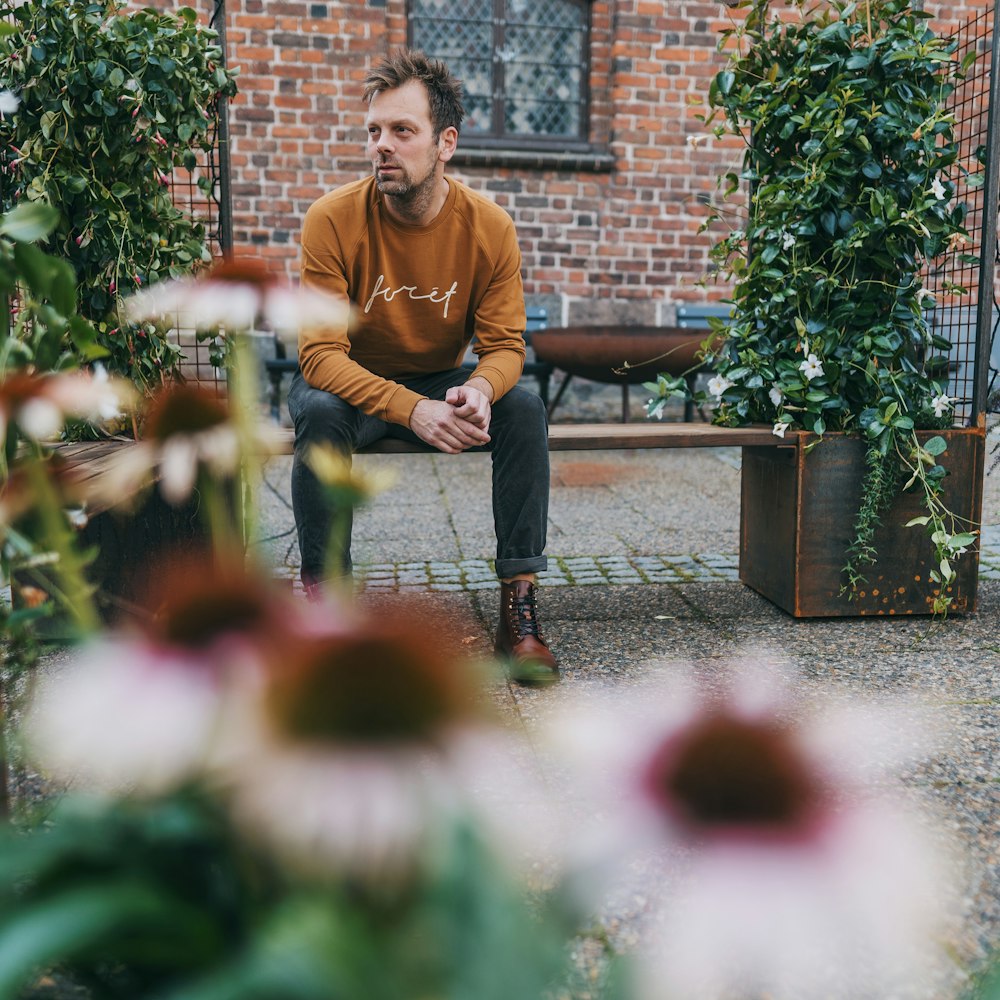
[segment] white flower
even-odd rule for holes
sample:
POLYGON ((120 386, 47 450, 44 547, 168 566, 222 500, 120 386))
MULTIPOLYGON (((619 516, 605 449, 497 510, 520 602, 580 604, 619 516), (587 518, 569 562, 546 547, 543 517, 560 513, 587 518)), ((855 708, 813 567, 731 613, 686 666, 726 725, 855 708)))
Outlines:
POLYGON ((820 360, 815 353, 809 353, 806 359, 799 365, 799 369, 803 372, 808 380, 812 380, 823 375, 824 371, 822 364, 820 360))
POLYGON ((134 643, 115 639, 96 642, 75 655, 69 666, 44 680, 35 699, 26 732, 36 758, 50 775, 102 791, 121 793, 139 788, 154 795, 179 785, 200 768, 220 711, 219 688, 207 672, 194 670, 188 662, 134 643))
POLYGON ((134 389, 121 380, 110 380, 104 368, 97 368, 93 374, 81 371, 40 375, 28 370, 13 371, 0 384, 0 431, 4 431, 10 422, 14 422, 27 437, 37 441, 49 440, 59 435, 68 417, 94 421, 118 415, 122 406, 130 404, 134 397, 134 389))
POLYGON ((346 300, 312 289, 285 285, 272 276, 263 265, 253 261, 229 260, 217 266, 201 278, 185 278, 157 283, 133 295, 127 300, 126 313, 132 322, 168 320, 179 328, 206 331, 247 332, 260 325, 279 334, 294 334, 304 328, 347 321, 348 307, 346 300))
POLYGON ((107 463, 100 477, 96 477, 88 484, 94 500, 115 505, 133 497, 158 474, 160 492, 171 505, 178 505, 190 495, 201 470, 217 478, 234 474, 239 467, 243 446, 252 447, 264 453, 279 451, 278 436, 274 428, 263 424, 252 428, 252 441, 248 441, 231 415, 227 403, 210 390, 192 383, 175 383, 162 388, 153 399, 145 421, 143 440, 117 452, 107 463))
POLYGON ((608 887, 632 886, 649 902, 650 923, 639 948, 639 1000, 699 1000, 766 996, 779 1000, 897 996, 911 980, 919 984, 939 938, 938 922, 948 910, 946 855, 891 793, 893 770, 921 748, 915 734, 893 712, 852 705, 809 713, 794 709, 792 684, 779 689, 772 679, 782 667, 769 662, 766 676, 753 666, 727 670, 721 692, 717 674, 705 688, 677 683, 677 664, 671 664, 671 682, 650 681, 636 689, 566 703, 545 733, 561 767, 579 783, 580 815, 573 836, 580 890, 600 903, 608 887))
POLYGON ((772 434, 783 439, 788 426, 788 424, 784 422, 776 422, 773 427, 772 434))
POLYGON ((76 372, 62 377, 53 383, 50 390, 51 396, 68 415, 94 422, 102 420, 111 420, 121 417, 123 408, 131 406, 135 401, 135 390, 121 379, 111 379, 103 365, 97 363, 91 372, 76 372))
POLYGON ((37 761, 52 775, 99 791, 158 795, 214 768, 233 744, 227 729, 263 673, 262 656, 279 654, 284 630, 293 627, 294 609, 265 577, 247 574, 242 558, 228 563, 216 553, 214 559, 162 559, 155 568, 156 577, 131 597, 148 613, 134 617, 137 627, 129 633, 107 634, 74 653, 67 664, 47 674, 30 706, 26 735, 37 761))
POLYGON ((934 411, 936 417, 942 417, 945 413, 953 404, 955 399, 950 397, 942 393, 931 399, 931 405, 934 411))
POLYGON ((772 404, 776 407, 780 406, 784 398, 784 394, 777 382, 773 383, 768 394, 772 404))
POLYGON ((708 136, 704 134, 698 134, 694 135, 688 135, 685 140, 686 144, 691 147, 694 148, 700 144, 707 141, 708 136))
POLYGON ((439 847, 442 834, 462 816, 473 816, 484 833, 514 858, 549 848, 545 799, 533 776, 533 759, 489 723, 477 707, 476 674, 437 637, 415 629, 397 616, 291 639, 267 676, 255 712, 247 716, 248 734, 228 778, 234 815, 247 831, 277 850, 289 865, 308 871, 381 879, 407 875, 439 847))
POLYGON ((7 115, 15 113, 20 103, 19 99, 12 91, 6 90, 0 90, 0 115, 7 115))
POLYGON ((917 302, 919 306, 923 306, 925 302, 929 301, 932 306, 935 301, 935 296, 931 291, 925 288, 920 288, 916 293, 917 302))
POLYGON ((707 386, 709 392, 717 398, 721 398, 724 393, 735 383, 723 375, 717 374, 710 379, 707 386))
POLYGON ((787 250, 795 246, 796 242, 795 236, 791 233, 787 231, 782 231, 782 248, 787 250))
POLYGON ((940 200, 945 199, 947 194, 946 190, 939 178, 935 178, 930 187, 930 192, 936 198, 940 200))
POLYGON ((17 415, 18 424, 25 435, 36 441, 47 441, 57 437, 62 430, 64 419, 62 411, 49 399, 39 396, 24 401, 17 415))

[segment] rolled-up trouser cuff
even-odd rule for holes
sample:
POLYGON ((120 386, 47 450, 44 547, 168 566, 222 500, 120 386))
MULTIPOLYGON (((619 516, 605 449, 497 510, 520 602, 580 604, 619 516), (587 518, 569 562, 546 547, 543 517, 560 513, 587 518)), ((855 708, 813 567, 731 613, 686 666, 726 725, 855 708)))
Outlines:
POLYGON ((537 557, 499 560, 494 563, 498 579, 510 579, 519 574, 534 574, 543 572, 547 569, 548 561, 547 556, 542 555, 537 557))

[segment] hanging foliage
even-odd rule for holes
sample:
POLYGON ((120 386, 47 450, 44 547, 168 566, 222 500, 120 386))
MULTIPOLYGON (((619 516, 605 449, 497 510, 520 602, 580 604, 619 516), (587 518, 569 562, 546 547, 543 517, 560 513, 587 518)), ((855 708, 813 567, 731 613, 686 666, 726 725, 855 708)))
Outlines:
MULTIPOLYGON (((0 0, 0 10, 15 30, 0 37, 0 83, 20 100, 16 111, 0 118, 0 207, 7 210, 20 201, 48 203, 62 215, 47 248, 71 263, 78 279, 80 312, 95 323, 108 367, 149 389, 177 366, 178 348, 151 327, 129 325, 118 315, 122 296, 160 278, 181 276, 209 259, 204 224, 178 208, 170 194, 177 173, 196 171, 200 151, 211 149, 217 102, 236 93, 234 74, 227 70, 214 32, 198 22, 195 11, 184 7, 171 14, 152 9, 126 10, 120 2, 89 3, 84 0, 0 0)), ((208 178, 198 177, 198 184, 207 192, 208 178)))

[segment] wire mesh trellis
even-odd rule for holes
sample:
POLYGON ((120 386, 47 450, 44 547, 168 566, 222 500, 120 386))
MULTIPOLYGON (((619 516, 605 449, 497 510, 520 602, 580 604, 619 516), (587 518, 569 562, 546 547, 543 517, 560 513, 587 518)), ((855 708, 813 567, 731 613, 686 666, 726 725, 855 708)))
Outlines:
MULTIPOLYGON (((229 155, 228 102, 223 95, 216 100, 209 136, 211 141, 208 150, 200 155, 193 171, 175 170, 171 187, 174 205, 205 224, 207 245, 214 258, 219 258, 233 249, 233 238, 229 155)), ((189 379, 218 386, 225 384, 225 372, 213 365, 211 359, 213 347, 211 340, 199 339, 194 331, 178 329, 171 333, 183 351, 182 374, 189 379)), ((226 13, 225 0, 213 0, 209 26, 218 33, 218 43, 224 61, 226 57, 226 13)))
POLYGON ((956 33, 959 59, 971 52, 977 56, 966 77, 955 90, 951 101, 960 153, 953 180, 966 205, 969 242, 959 244, 925 274, 925 287, 934 294, 935 304, 931 317, 932 330, 950 340, 948 394, 955 399, 955 424, 974 427, 986 412, 989 382, 991 342, 995 352, 1000 353, 996 331, 1000 317, 996 290, 998 181, 997 166, 1000 162, 1000 101, 997 96, 1000 79, 997 49, 993 42, 999 21, 995 3, 963 24, 956 33), (978 186, 966 183, 965 174, 982 179, 978 186))

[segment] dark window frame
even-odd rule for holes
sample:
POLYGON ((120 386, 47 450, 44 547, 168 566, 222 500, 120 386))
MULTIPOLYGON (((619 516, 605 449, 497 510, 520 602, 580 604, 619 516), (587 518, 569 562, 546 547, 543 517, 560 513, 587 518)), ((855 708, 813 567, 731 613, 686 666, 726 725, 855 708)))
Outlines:
MULTIPOLYGON (((592 111, 590 85, 592 58, 592 0, 560 0, 579 9, 581 26, 579 62, 575 64, 579 72, 579 90, 572 101, 579 108, 579 127, 576 135, 525 134, 506 131, 506 113, 508 100, 504 92, 505 63, 500 54, 504 50, 505 32, 510 23, 507 14, 512 0, 492 0, 492 41, 490 50, 491 110, 491 127, 489 132, 462 130, 461 146, 467 150, 520 153, 591 153, 594 148, 590 139, 592 111)), ((414 25, 423 16, 414 10, 420 0, 407 0, 406 19, 408 45, 420 45, 415 36, 414 25)), ((422 45, 428 55, 449 60, 447 54, 435 51, 432 46, 422 45)))

